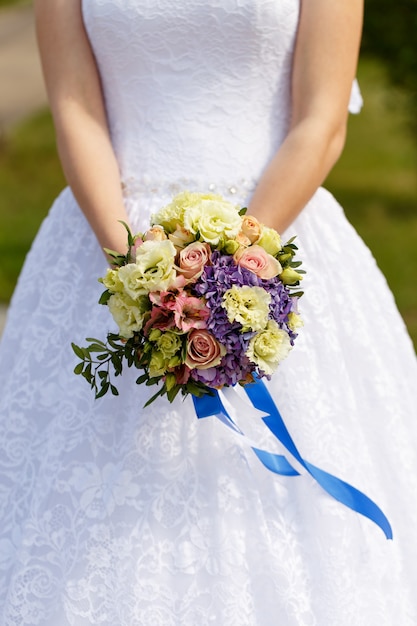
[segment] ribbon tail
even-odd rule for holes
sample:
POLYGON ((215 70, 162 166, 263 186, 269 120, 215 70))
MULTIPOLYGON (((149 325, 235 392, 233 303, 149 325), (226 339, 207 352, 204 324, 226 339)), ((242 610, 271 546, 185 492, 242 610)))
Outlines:
POLYGON ((363 493, 354 487, 303 459, 289 433, 280 413, 266 387, 260 379, 256 379, 256 383, 245 386, 244 389, 254 406, 268 415, 263 420, 269 429, 293 456, 311 475, 327 493, 346 506, 369 519, 379 526, 384 533, 387 539, 392 539, 392 528, 387 518, 380 508, 369 498, 363 493))
POLYGON ((278 475, 291 476, 295 476, 300 474, 291 465, 283 455, 273 454, 253 446, 233 421, 224 406, 217 391, 211 395, 207 395, 200 397, 192 396, 195 409, 198 419, 211 416, 215 416, 251 447, 253 451, 263 465, 269 470, 278 475))
POLYGON ((327 493, 340 502, 351 509, 369 519, 379 526, 384 533, 387 539, 392 539, 393 535, 391 526, 387 518, 378 505, 362 492, 351 485, 321 469, 312 464, 305 462, 306 469, 327 493))

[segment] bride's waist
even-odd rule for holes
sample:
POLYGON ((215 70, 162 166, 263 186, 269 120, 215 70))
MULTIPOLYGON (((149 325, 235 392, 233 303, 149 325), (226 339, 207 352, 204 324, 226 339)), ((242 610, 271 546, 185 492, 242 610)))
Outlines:
POLYGON ((122 177, 122 184, 123 194, 126 200, 156 197, 161 200, 171 198, 177 194, 186 191, 217 194, 229 199, 234 199, 238 202, 248 198, 254 191, 256 184, 255 179, 229 177, 224 179, 212 179, 205 177, 182 177, 173 179, 172 177, 166 178, 160 177, 154 178, 148 175, 143 175, 139 177, 122 177))

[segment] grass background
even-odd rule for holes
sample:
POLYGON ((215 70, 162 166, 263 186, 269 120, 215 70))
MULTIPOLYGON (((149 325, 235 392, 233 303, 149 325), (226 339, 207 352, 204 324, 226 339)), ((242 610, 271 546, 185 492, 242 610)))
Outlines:
MULTIPOLYGON (((365 102, 361 115, 350 117, 348 140, 344 153, 328 179, 325 186, 331 190, 344 207, 349 219, 372 250, 392 289, 403 316, 417 347, 417 292, 416 285, 417 265, 417 144, 410 134, 405 116, 405 96, 392 90, 387 84, 382 66, 368 60, 362 60, 358 74, 365 102)), ((0 301, 8 302, 26 253, 42 219, 46 214, 54 198, 65 184, 56 155, 51 119, 47 112, 41 112, 0 140, 0 301)), ((367 297, 373 297, 371 285, 367 297)), ((0 7, 6 1, 0 0, 0 7)))

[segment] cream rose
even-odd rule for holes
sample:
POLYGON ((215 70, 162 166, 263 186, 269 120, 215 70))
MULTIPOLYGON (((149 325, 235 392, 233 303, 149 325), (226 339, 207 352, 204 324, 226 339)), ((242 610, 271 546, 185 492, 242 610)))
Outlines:
POLYGON ((240 248, 234 255, 234 259, 236 264, 251 271, 262 279, 269 279, 276 276, 282 272, 282 267, 278 260, 269 254, 260 246, 255 244, 247 248, 240 248))
POLYGON ((201 329, 195 329, 190 332, 188 336, 187 349, 187 355, 185 361, 185 365, 191 369, 206 369, 219 365, 223 356, 226 354, 226 350, 207 330, 201 329))
POLYGON ((177 226, 174 232, 167 236, 177 249, 182 249, 190 243, 195 241, 195 236, 187 230, 181 226, 177 226))
POLYGON ((148 230, 145 234, 143 238, 146 241, 162 241, 167 239, 167 235, 165 234, 164 229, 160 226, 154 226, 148 230))
POLYGON ((179 273, 184 276, 187 280, 197 280, 201 275, 205 266, 210 263, 211 257, 211 249, 208 243, 195 242, 190 244, 179 252, 178 259, 179 273))

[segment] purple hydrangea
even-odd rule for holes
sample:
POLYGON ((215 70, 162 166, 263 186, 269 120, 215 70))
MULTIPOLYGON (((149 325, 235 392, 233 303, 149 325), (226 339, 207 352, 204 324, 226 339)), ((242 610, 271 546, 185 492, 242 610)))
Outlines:
POLYGON ((250 340, 255 333, 251 332, 242 333, 242 325, 237 322, 229 322, 226 311, 222 306, 223 296, 225 292, 233 286, 256 286, 264 288, 271 295, 270 312, 270 318, 276 321, 280 327, 288 332, 292 343, 297 335, 287 327, 287 315, 295 308, 288 289, 277 277, 267 280, 261 279, 248 269, 237 266, 232 255, 225 255, 216 250, 212 255, 212 264, 205 267, 203 273, 194 286, 193 290, 196 296, 203 296, 210 311, 210 315, 207 321, 207 328, 218 341, 227 348, 227 353, 219 366, 205 370, 194 369, 191 377, 212 387, 219 387, 225 385, 232 385, 247 378, 249 374, 255 370, 255 365, 245 356, 250 340))

